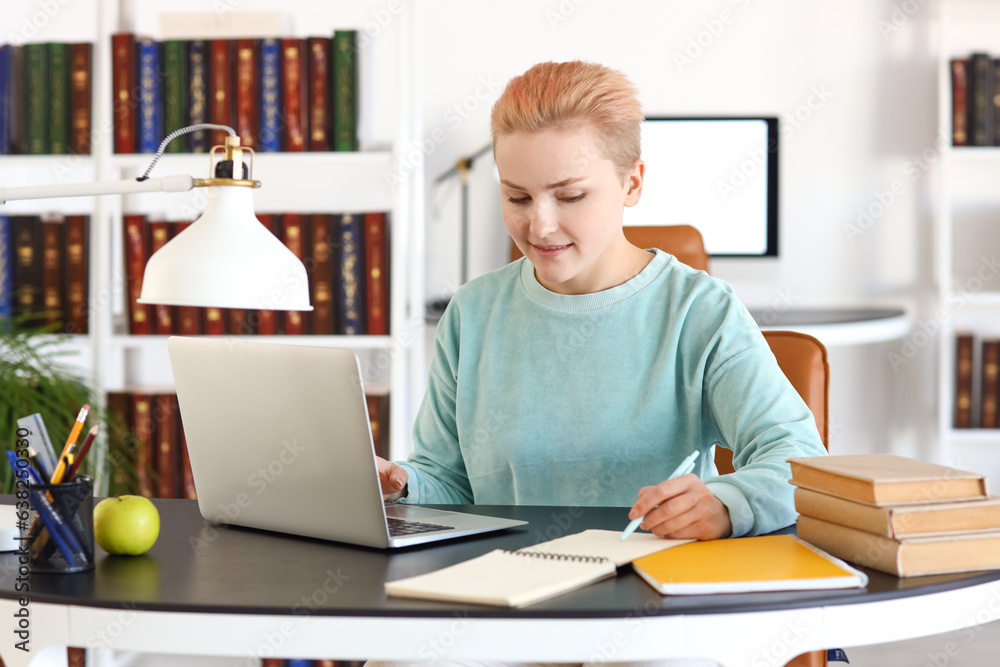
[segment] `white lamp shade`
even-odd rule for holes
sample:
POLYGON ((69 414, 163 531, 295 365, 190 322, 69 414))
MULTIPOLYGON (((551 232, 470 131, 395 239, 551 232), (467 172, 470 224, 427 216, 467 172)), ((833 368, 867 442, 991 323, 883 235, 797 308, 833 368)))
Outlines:
POLYGON ((202 216, 150 257, 144 273, 139 303, 266 310, 312 311, 305 265, 256 218, 253 212, 252 189, 248 187, 227 185, 207 187, 208 204, 202 216))

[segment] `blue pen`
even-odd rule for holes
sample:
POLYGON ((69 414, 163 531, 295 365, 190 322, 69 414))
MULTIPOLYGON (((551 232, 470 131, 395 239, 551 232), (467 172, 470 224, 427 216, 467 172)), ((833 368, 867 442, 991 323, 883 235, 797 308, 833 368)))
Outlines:
MULTIPOLYGON (((695 451, 686 457, 667 479, 673 479, 689 473, 694 469, 695 460, 698 458, 700 451, 695 451)), ((623 532, 620 538, 622 542, 639 527, 645 518, 645 514, 631 521, 623 532)))

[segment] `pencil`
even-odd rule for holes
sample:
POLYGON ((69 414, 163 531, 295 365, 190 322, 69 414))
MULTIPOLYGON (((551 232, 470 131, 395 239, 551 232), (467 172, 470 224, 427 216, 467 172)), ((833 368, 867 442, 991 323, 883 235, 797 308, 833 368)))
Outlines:
POLYGON ((68 446, 67 450, 65 450, 59 461, 55 471, 50 479, 50 484, 59 484, 63 482, 66 476, 67 471, 71 468, 74 462, 76 446, 75 443, 68 446))
POLYGON ((80 410, 61 454, 60 453, 60 458, 67 453, 68 448, 76 443, 85 421, 89 412, 90 406, 86 403, 80 410))
POLYGON ((72 481, 83 460, 96 437, 99 430, 100 425, 96 424, 90 429, 83 443, 75 455, 74 460, 70 468, 65 477, 68 481, 72 481))

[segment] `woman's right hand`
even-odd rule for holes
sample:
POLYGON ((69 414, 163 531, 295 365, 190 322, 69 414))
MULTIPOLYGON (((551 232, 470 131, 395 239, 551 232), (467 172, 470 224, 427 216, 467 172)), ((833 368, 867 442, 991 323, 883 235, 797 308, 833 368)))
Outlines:
POLYGON ((376 456, 376 458, 383 499, 393 501, 405 496, 408 479, 408 474, 405 469, 395 464, 380 457, 376 456))

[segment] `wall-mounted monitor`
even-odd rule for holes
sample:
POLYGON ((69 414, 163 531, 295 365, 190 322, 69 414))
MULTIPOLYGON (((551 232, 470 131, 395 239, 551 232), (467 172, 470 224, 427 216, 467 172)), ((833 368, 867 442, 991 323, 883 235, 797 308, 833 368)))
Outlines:
POLYGON ((646 165, 643 192, 638 204, 625 210, 624 224, 638 226, 688 224, 702 232, 707 251, 713 256, 748 257, 773 257, 778 255, 778 118, 762 117, 649 117, 642 124, 642 158, 646 165))

